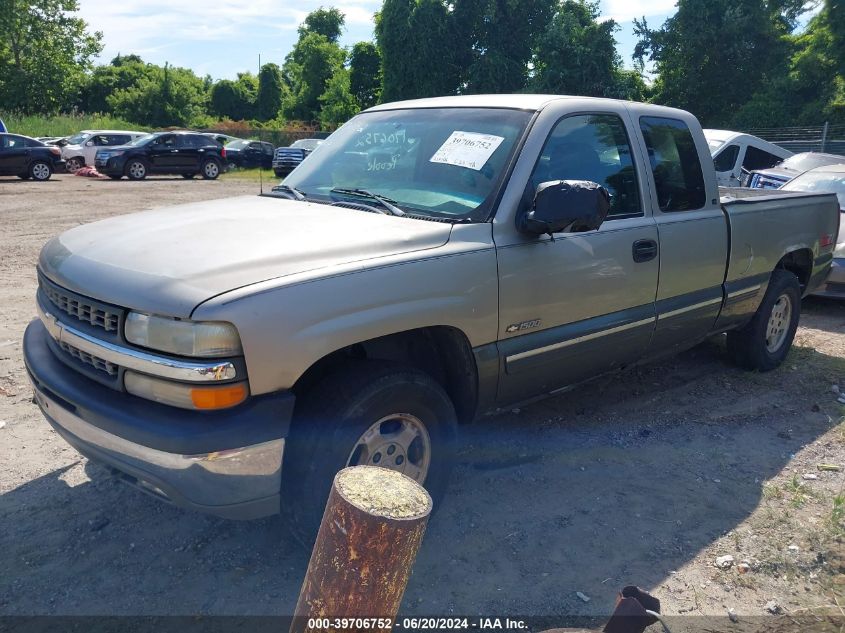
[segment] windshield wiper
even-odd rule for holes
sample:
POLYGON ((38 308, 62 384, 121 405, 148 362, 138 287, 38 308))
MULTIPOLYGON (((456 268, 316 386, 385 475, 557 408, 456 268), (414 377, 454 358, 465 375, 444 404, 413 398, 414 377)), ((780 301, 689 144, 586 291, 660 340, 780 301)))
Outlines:
POLYGON ((361 197, 373 200, 379 202, 381 206, 395 216, 405 216, 407 212, 396 206, 395 201, 382 195, 376 194, 365 189, 357 188, 342 188, 340 187, 331 189, 331 193, 336 193, 361 197))
POLYGON ((286 197, 300 201, 307 199, 304 193, 294 187, 288 186, 290 185, 281 184, 272 188, 271 191, 272 192, 288 194, 286 197))

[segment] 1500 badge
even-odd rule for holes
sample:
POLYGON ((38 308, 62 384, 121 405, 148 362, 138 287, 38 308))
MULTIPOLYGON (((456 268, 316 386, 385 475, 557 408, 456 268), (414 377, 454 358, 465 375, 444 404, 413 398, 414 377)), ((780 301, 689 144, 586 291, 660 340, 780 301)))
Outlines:
POLYGON ((541 319, 536 319, 510 325, 506 329, 506 333, 513 333, 530 329, 538 327, 541 323, 541 319))

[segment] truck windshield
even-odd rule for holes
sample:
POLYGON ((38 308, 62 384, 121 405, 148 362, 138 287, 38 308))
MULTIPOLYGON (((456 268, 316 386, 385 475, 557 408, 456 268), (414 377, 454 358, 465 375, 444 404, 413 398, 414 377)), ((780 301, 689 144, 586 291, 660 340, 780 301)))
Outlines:
POLYGON ((286 179, 284 184, 317 201, 362 201, 332 190, 362 190, 385 197, 407 212, 452 219, 484 220, 518 141, 531 117, 530 111, 484 108, 418 108, 363 113, 350 120, 327 139, 286 179))

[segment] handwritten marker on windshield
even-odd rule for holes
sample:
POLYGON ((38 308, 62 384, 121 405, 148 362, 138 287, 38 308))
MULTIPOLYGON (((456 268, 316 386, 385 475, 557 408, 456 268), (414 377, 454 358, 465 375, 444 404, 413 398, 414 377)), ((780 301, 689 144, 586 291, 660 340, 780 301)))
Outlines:
POLYGON ((398 611, 416 555, 421 544, 432 507, 431 497, 420 484, 400 472, 372 466, 355 466, 340 471, 335 477, 295 611, 291 633, 358 629, 389 632, 392 628, 392 621, 398 611), (377 620, 365 626, 334 627, 333 620, 345 618, 368 618, 377 620))

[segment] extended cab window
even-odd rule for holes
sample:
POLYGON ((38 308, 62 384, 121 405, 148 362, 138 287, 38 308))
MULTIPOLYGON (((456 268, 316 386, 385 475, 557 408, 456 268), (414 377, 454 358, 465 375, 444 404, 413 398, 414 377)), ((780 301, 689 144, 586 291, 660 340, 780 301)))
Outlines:
POLYGON ((595 182, 605 187, 611 195, 611 208, 607 218, 618 218, 642 215, 638 184, 630 145, 624 124, 618 116, 610 114, 571 115, 558 122, 547 140, 531 178, 531 183, 534 189, 542 182, 561 180, 583 180, 595 182))
POLYGON ((749 171, 771 168, 780 163, 782 159, 772 154, 754 147, 748 146, 745 157, 743 161, 743 167, 749 171))
POLYGON ((735 166, 740 147, 734 143, 720 152, 714 160, 714 167, 717 172, 727 172, 732 170, 735 166))
POLYGON ((641 117, 640 124, 645 141, 656 187, 659 207, 661 211, 668 212, 701 209, 706 203, 706 194, 703 174, 693 136, 685 123, 680 120, 658 117, 641 117))

